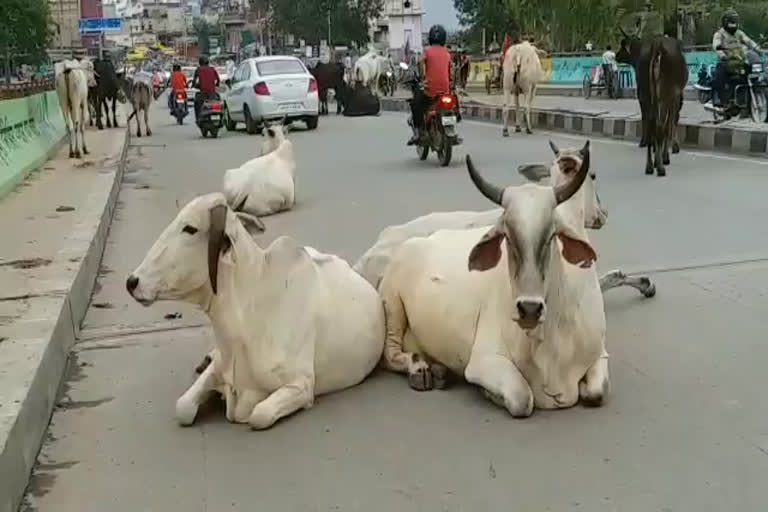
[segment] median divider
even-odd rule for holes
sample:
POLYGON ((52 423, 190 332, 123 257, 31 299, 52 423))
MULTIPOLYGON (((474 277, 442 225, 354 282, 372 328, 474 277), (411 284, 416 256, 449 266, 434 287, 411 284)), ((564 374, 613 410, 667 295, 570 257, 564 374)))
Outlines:
MULTIPOLYGON (((532 108, 530 121, 535 128, 579 134, 590 137, 599 136, 627 140, 640 140, 641 132, 641 122, 637 118, 598 116, 563 110, 549 110, 532 108)), ((678 126, 678 138, 681 146, 698 149, 705 149, 731 153, 768 156, 768 131, 754 130, 740 127, 704 125, 704 124, 682 123, 678 126)), ((461 107, 462 117, 469 120, 502 124, 502 107, 463 101, 461 107)), ((382 110, 393 112, 410 112, 406 100, 398 98, 381 98, 382 110)))

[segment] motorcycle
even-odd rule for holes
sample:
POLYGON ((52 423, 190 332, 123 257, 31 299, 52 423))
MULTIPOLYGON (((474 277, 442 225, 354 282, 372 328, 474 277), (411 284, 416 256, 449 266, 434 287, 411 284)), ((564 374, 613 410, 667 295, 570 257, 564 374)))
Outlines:
POLYGON ((183 120, 188 114, 188 110, 186 93, 182 91, 178 91, 174 94, 171 90, 169 94, 171 105, 170 107, 171 115, 175 117, 179 125, 183 125, 183 120))
POLYGON ((705 104, 712 100, 712 85, 715 66, 711 65, 707 66, 702 64, 699 70, 697 82, 693 87, 697 91, 698 99, 701 104, 705 104))
POLYGON ((217 138, 219 131, 223 125, 223 118, 222 105, 219 95, 204 100, 200 108, 200 112, 196 119, 196 124, 200 130, 203 137, 211 136, 211 138, 217 138))
MULTIPOLYGON (((426 111, 424 123, 424 132, 420 134, 420 139, 416 147, 419 160, 426 160, 430 150, 435 151, 442 167, 447 166, 451 163, 453 146, 460 145, 462 141, 458 134, 457 125, 461 120, 458 98, 455 93, 441 95, 426 111)), ((415 76, 405 80, 406 84, 411 86, 414 95, 423 93, 423 82, 419 77, 415 76)), ((408 116, 408 124, 415 132, 415 127, 412 116, 408 116)), ((405 72, 408 68, 407 64, 401 63, 401 67, 405 72)), ((409 105, 414 100, 408 99, 409 105)))
POLYGON ((380 76, 379 81, 379 89, 384 96, 393 96, 395 92, 395 83, 394 74, 392 70, 388 70, 385 74, 380 76))
POLYGON ((756 123, 768 122, 768 78, 760 54, 753 51, 748 51, 743 65, 738 71, 735 77, 731 77, 726 84, 727 92, 729 99, 726 106, 719 107, 710 102, 704 105, 705 110, 712 112, 716 123, 722 122, 736 116, 749 117, 756 123))

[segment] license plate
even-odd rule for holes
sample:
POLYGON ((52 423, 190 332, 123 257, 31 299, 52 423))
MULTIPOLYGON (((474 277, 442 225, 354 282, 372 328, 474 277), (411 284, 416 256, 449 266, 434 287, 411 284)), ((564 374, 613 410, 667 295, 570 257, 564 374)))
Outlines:
POLYGON ((213 114, 209 117, 211 117, 211 119, 215 121, 220 119, 220 115, 218 114, 213 114))
POLYGON ((290 111, 297 111, 302 110, 304 106, 303 105, 302 103, 290 103, 286 104, 281 104, 280 107, 281 110, 290 111))
POLYGON ((456 117, 454 116, 446 116, 442 118, 443 127, 444 126, 455 126, 457 122, 456 117))

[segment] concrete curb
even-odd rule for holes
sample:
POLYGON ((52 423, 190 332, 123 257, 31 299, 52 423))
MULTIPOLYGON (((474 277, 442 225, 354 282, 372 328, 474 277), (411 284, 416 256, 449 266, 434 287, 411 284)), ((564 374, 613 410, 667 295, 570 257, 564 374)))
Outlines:
MULTIPOLYGON (((531 120, 534 128, 581 134, 588 136, 601 136, 618 139, 639 141, 641 133, 641 124, 639 119, 597 117, 576 113, 533 108, 531 112, 531 120)), ((712 150, 724 152, 768 157, 768 132, 731 127, 720 127, 681 123, 678 127, 678 136, 681 146, 692 148, 712 150)), ((464 119, 500 124, 502 119, 502 107, 470 103, 463 103, 461 109, 464 119)), ((406 100, 394 98, 381 98, 382 110, 394 112, 410 112, 406 100)))
MULTIPOLYGON (((24 389, 17 397, 18 408, 0 412, 6 414, 17 413, 10 420, 11 428, 6 432, 0 431, 0 512, 16 512, 21 504, 27 484, 45 435, 67 365, 69 351, 74 344, 82 321, 86 313, 105 247, 125 168, 131 133, 126 129, 120 155, 117 162, 113 182, 103 206, 97 204, 95 211, 101 211, 97 222, 84 222, 77 227, 71 237, 82 241, 87 248, 80 261, 76 274, 64 296, 57 295, 43 298, 30 307, 41 318, 55 319, 49 332, 33 332, 28 339, 23 341, 26 358, 25 364, 33 366, 30 379, 24 382, 24 389)), ((23 366, 23 364, 12 360, 9 365, 23 366)))

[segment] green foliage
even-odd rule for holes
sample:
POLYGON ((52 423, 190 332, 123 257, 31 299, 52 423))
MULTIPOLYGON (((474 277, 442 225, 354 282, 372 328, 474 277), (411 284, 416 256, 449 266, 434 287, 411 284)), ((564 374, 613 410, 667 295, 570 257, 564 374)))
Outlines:
POLYGON ((46 51, 52 36, 50 25, 49 0, 0 0, 0 52, 5 54, 8 49, 13 54, 22 56, 15 62, 39 63, 45 59, 46 51))
MULTIPOLYGON (((328 16, 330 11, 332 44, 347 44, 351 43, 364 44, 369 41, 368 28, 368 20, 379 15, 383 4, 382 0, 272 0, 266 3, 271 4, 273 26, 277 31, 291 34, 312 44, 317 44, 328 37, 328 16)), ((252 5, 257 2, 263 4, 266 0, 253 0, 252 5)))

